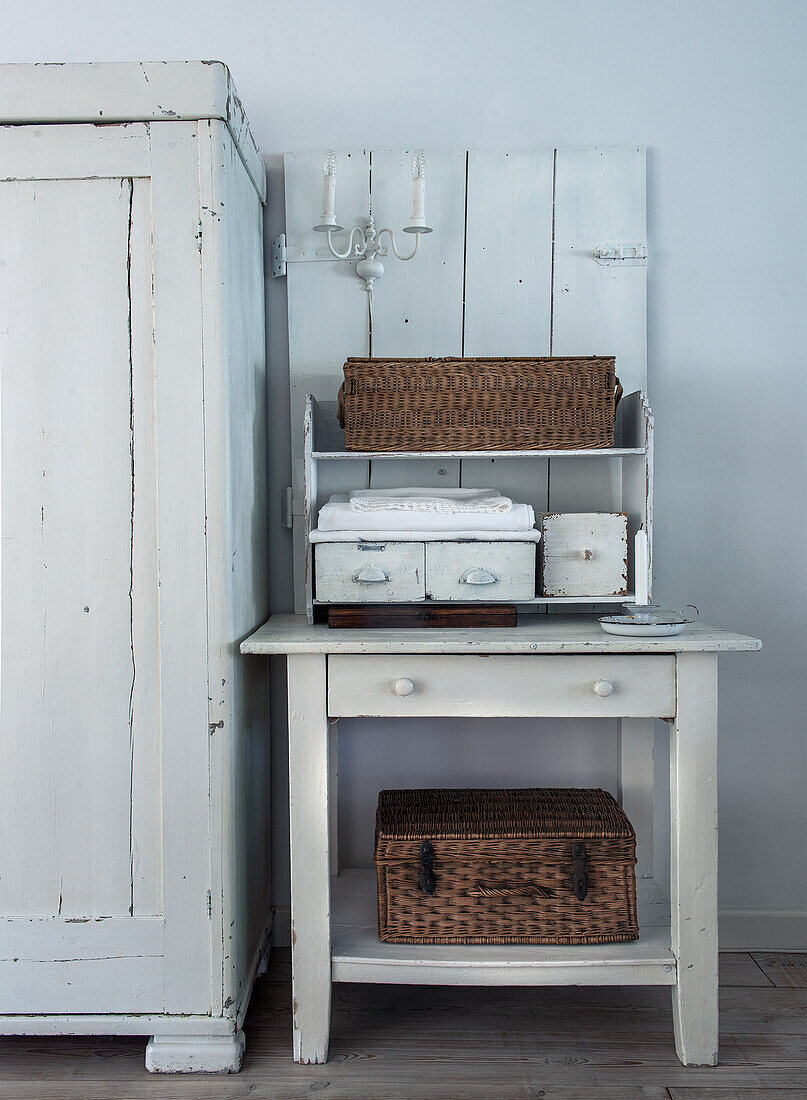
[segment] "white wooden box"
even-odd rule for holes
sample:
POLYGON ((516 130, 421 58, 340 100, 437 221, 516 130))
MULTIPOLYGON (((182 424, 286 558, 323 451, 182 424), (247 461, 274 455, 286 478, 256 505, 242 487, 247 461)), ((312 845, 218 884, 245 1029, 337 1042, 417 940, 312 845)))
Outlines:
POLYGON ((627 594, 628 572, 627 515, 623 513, 592 512, 545 514, 542 521, 542 593, 547 596, 575 597, 618 596, 627 594))
POLYGON ((319 601, 339 603, 391 603, 422 602, 425 597, 425 555, 423 543, 409 542, 397 543, 387 542, 376 544, 339 543, 324 543, 317 546, 315 551, 316 595, 319 601))
POLYGON ((431 542, 426 544, 426 596, 434 601, 485 601, 490 602, 531 600, 535 594, 535 544, 530 542, 497 542, 431 542))

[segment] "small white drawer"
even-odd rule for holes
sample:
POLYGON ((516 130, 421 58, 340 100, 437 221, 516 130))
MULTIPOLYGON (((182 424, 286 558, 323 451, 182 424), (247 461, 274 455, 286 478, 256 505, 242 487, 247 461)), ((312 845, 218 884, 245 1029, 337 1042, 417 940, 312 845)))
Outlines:
POLYGON ((623 513, 603 513, 568 513, 544 515, 542 523, 542 574, 541 591, 544 596, 587 597, 626 595, 627 591, 627 516, 623 513))
POLYGON ((608 654, 546 655, 389 655, 333 655, 328 658, 328 713, 332 716, 441 716, 672 717, 675 713, 675 658, 670 655, 612 655, 608 654))
POLYGON ((527 542, 431 542, 426 544, 426 595, 433 600, 458 601, 507 601, 530 600, 535 596, 535 544, 527 542))
POLYGON ((314 549, 315 575, 315 595, 318 600, 337 603, 357 603, 414 602, 423 601, 425 596, 425 556, 423 543, 388 543, 374 544, 334 543, 318 543, 314 549))

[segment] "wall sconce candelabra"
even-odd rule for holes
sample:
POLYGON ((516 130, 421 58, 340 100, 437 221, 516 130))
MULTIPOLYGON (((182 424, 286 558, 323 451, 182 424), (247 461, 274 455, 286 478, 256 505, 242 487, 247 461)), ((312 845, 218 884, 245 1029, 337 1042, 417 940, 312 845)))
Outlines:
POLYGON ((334 258, 341 260, 358 259, 355 272, 365 283, 365 289, 372 294, 375 281, 384 274, 384 266, 380 258, 387 258, 390 250, 401 261, 411 260, 418 251, 420 236, 433 231, 425 220, 425 153, 419 149, 413 154, 412 163, 413 192, 412 213, 408 225, 401 231, 415 235, 414 247, 408 255, 403 255, 399 250, 392 230, 386 227, 376 231, 371 205, 365 228, 352 228, 346 250, 340 252, 333 243, 333 234, 342 231, 344 227, 337 222, 335 211, 337 160, 334 150, 329 150, 323 163, 323 208, 319 223, 313 227, 314 231, 327 234, 328 247, 334 258), (381 244, 381 237, 388 235, 388 244, 381 244))

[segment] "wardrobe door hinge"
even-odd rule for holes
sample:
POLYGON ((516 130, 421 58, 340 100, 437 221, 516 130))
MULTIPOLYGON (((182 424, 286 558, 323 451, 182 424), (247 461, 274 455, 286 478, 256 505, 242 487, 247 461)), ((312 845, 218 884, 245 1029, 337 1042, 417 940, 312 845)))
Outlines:
POLYGON ((212 894, 211 890, 207 890, 207 908, 208 918, 212 920, 212 894))
POLYGON ((197 247, 200 252, 202 251, 202 222, 203 221, 199 220, 198 225, 198 230, 196 235, 197 247))
POLYGON ((282 491, 281 498, 281 503, 282 525, 288 529, 293 529, 293 517, 304 515, 304 509, 299 501, 295 501, 293 494, 293 490, 290 485, 282 491))

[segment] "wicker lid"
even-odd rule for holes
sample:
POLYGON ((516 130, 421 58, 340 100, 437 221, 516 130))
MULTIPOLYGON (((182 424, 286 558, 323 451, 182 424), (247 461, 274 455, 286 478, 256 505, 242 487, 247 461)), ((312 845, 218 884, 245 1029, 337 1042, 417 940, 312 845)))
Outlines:
POLYGON ((380 791, 376 817, 376 839, 479 839, 548 837, 635 838, 634 830, 624 812, 612 795, 600 789, 556 788, 524 788, 520 789, 401 789, 380 791))

